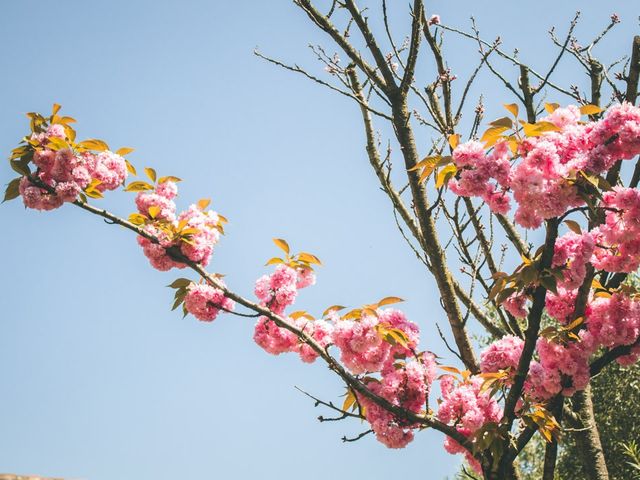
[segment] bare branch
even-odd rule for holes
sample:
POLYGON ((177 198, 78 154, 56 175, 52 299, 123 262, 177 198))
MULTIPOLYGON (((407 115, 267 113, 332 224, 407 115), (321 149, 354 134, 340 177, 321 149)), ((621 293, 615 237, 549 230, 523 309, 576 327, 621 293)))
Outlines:
MULTIPOLYGON (((317 83, 352 99, 358 102, 361 106, 365 106, 358 97, 349 92, 342 90, 327 82, 312 75, 297 65, 290 66, 267 56, 255 49, 253 54, 273 64, 290 71, 301 74, 311 80, 317 83)), ((367 110, 376 115, 387 120, 392 120, 392 118, 388 115, 372 108, 367 103, 366 106, 367 110)))

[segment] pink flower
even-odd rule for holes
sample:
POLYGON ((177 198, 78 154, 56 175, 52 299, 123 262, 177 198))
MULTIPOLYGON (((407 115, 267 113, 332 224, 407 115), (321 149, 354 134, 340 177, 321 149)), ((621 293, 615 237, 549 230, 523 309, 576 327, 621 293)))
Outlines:
POLYGON ((528 309, 527 311, 526 304, 529 298, 523 294, 513 294, 506 299, 502 304, 505 310, 516 318, 526 318, 528 314, 528 309))
POLYGON ((184 302, 187 311, 195 316, 199 320, 207 322, 213 321, 221 310, 228 311, 233 311, 234 307, 234 302, 225 296, 221 290, 205 284, 192 284, 188 287, 184 302))
POLYGON ((169 200, 173 200, 177 196, 178 192, 178 188, 176 183, 169 180, 158 184, 155 189, 157 194, 169 200))
POLYGON ((497 372, 500 370, 505 370, 510 369, 512 373, 515 373, 524 345, 524 341, 517 337, 511 335, 507 335, 489 345, 481 354, 481 368, 482 372, 497 372))
POLYGON ((95 188, 102 192, 109 190, 114 190, 123 184, 127 176, 127 171, 124 158, 110 151, 103 151, 96 154, 85 154, 85 158, 87 162, 89 171, 92 177, 101 182, 95 188))

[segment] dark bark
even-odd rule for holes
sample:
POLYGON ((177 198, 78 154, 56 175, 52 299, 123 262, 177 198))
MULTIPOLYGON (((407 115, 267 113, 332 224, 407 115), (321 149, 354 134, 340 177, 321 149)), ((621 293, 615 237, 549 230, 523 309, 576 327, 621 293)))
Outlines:
POLYGON ((608 480, 609 476, 599 434, 595 420, 590 385, 584 390, 576 393, 573 397, 574 410, 579 417, 579 424, 575 425, 576 430, 575 437, 577 443, 580 451, 582 452, 584 473, 587 480, 608 480))

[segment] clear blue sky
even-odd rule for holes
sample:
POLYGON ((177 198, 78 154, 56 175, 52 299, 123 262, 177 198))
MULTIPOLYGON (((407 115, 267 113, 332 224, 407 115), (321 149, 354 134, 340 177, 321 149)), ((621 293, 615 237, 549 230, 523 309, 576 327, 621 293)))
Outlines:
MULTIPOLYGON (((184 178, 180 200, 183 206, 202 197, 212 197, 216 208, 232 220, 211 267, 226 274, 229 285, 250 296, 254 280, 266 271, 262 265, 275 251, 271 237, 286 237, 295 249, 311 250, 325 261, 317 286, 300 295, 298 305, 315 313, 334 303, 357 305, 392 294, 408 299, 404 310, 423 327, 423 346, 439 353, 446 351, 435 333, 435 322, 444 323, 433 283, 397 233, 389 206, 366 162, 358 109, 350 102, 253 57, 252 48, 321 71, 305 46, 309 43, 331 44, 290 1, 112 0, 108 2, 23 0, 2 2, 0 9, 0 132, 0 151, 7 155, 26 131, 25 111, 48 111, 54 101, 79 120, 79 136, 105 138, 111 145, 136 147, 132 162, 184 178)), ((164 287, 180 273, 161 274, 150 268, 131 234, 71 207, 45 214, 26 210, 18 200, 0 207, 2 261, 0 332, 0 471, 100 480, 153 480, 218 478, 259 479, 377 479, 418 474, 418 478, 441 479, 455 471, 460 460, 443 452, 441 434, 426 431, 404 451, 388 450, 370 438, 345 446, 339 438, 367 429, 356 423, 319 424, 314 418, 322 412, 293 388, 295 384, 324 398, 336 399, 343 389, 323 365, 304 366, 293 356, 270 357, 252 343, 253 322, 226 316, 209 325, 170 312, 172 292, 164 287)), ((615 10, 623 20, 609 40, 605 58, 628 53, 632 35, 638 31, 636 2, 496 2, 429 1, 430 13, 439 13, 446 24, 465 26, 473 13, 488 38, 501 35, 508 49, 519 46, 523 59, 542 66, 551 63, 551 47, 545 31, 555 22, 562 33, 577 7, 584 10, 579 34, 594 34, 615 10)), ((467 72, 478 58, 472 43, 452 41, 448 54, 455 72, 467 72)), ((484 77, 473 94, 484 92, 490 118, 509 98, 490 77, 484 77)), ((131 194, 110 196, 108 207, 124 215, 132 212, 131 194)), ((557 72, 562 82, 584 84, 584 74, 574 67, 557 72)), ((407 1, 392 1, 398 33, 408 9, 407 1)), ((14 176, 6 164, 0 166, 2 185, 14 176)), ((424 131, 419 144, 428 145, 430 132, 424 131)))

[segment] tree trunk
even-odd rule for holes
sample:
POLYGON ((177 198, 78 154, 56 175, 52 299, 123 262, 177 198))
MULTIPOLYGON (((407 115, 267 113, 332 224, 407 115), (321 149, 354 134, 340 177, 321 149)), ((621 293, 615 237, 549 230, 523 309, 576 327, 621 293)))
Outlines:
POLYGON ((584 472, 588 480, 609 480, 609 476, 603 451, 593 409, 591 387, 589 386, 583 391, 577 392, 573 397, 574 410, 580 418, 582 423, 574 426, 578 429, 575 433, 576 441, 580 451, 582 451, 584 472))
POLYGON ((520 475, 516 467, 513 464, 506 468, 508 469, 504 475, 498 472, 489 472, 483 475, 484 480, 520 480, 520 475))

